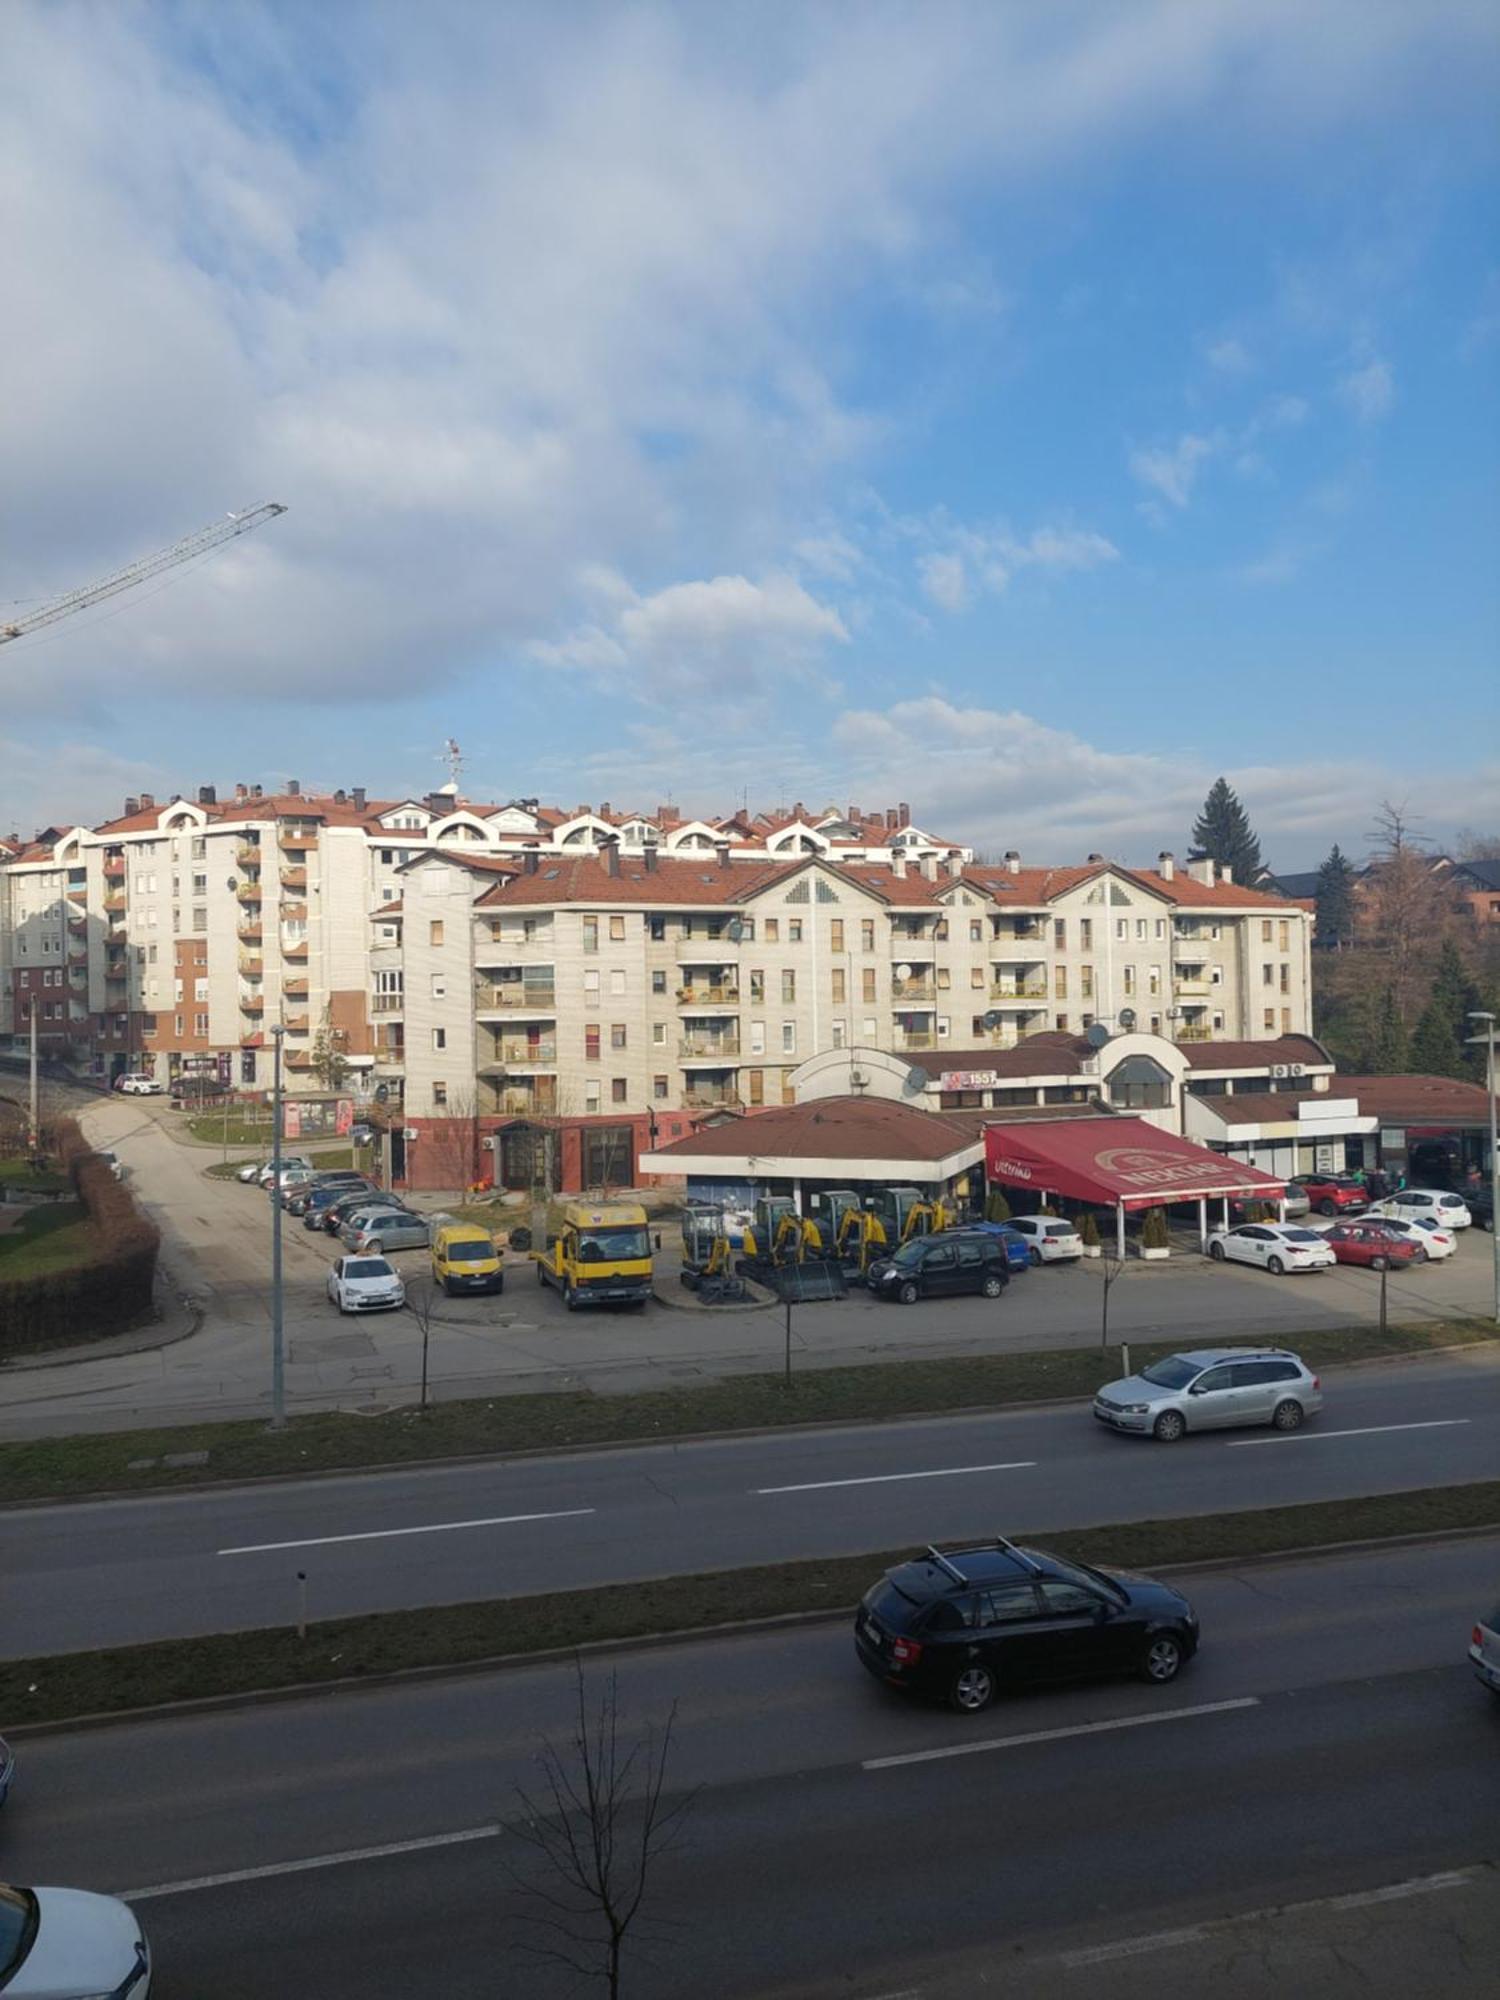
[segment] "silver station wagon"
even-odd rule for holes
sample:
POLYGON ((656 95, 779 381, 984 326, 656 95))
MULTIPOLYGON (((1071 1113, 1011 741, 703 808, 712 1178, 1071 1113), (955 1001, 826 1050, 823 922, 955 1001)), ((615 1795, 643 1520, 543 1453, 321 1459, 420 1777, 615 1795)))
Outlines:
POLYGON ((1133 1376, 1106 1385, 1095 1395, 1094 1418, 1114 1429, 1149 1436, 1161 1442, 1176 1442, 1185 1432, 1266 1424, 1283 1433, 1293 1432, 1323 1405, 1320 1381, 1293 1353, 1273 1348, 1216 1348, 1188 1351, 1161 1357, 1133 1376))

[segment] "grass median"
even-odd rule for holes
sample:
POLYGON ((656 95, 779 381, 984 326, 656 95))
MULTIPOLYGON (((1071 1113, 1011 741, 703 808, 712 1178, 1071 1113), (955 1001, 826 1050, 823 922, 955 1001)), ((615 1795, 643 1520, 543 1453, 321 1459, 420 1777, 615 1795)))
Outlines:
MULTIPOLYGON (((613 1394, 559 1392, 458 1400, 371 1417, 329 1413, 296 1417, 279 1433, 259 1421, 206 1423, 38 1440, 0 1446, 0 1501, 17 1502, 183 1488, 201 1484, 438 1461, 454 1457, 659 1441, 675 1437, 831 1422, 864 1422, 1087 1396, 1120 1372, 1119 1350, 1090 1347, 959 1358, 907 1360, 804 1370, 787 1385, 779 1373, 735 1377, 679 1389, 613 1394)), ((1364 1326, 1286 1337, 1313 1368, 1489 1342, 1495 1331, 1487 1321, 1442 1321, 1386 1328, 1364 1326)), ((1131 1343, 1132 1367, 1181 1347, 1181 1343, 1131 1343)))
MULTIPOLYGON (((301 1640, 294 1625, 0 1663, 0 1724, 10 1728, 162 1704, 364 1679, 416 1668, 453 1667, 790 1615, 850 1611, 882 1569, 915 1553, 910 1547, 858 1555, 716 1571, 533 1596, 400 1611, 312 1623, 301 1640)), ((1096 1564, 1147 1571, 1176 1563, 1287 1554, 1332 1543, 1500 1526, 1500 1481, 1286 1507, 1059 1531, 1021 1531, 1028 1542, 1096 1564)))

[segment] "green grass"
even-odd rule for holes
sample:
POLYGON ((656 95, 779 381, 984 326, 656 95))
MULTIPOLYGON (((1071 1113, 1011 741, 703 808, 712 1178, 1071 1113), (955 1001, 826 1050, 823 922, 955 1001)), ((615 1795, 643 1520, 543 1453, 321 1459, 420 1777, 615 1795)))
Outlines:
POLYGON ((18 1226, 0 1233, 0 1278, 8 1280, 33 1277, 43 1273, 71 1268, 95 1250, 96 1238, 81 1202, 60 1202, 33 1209, 18 1226))
MULTIPOLYGON (((848 1613, 883 1569, 916 1553, 909 1547, 846 1557, 742 1568, 563 1592, 314 1622, 303 1642, 289 1626, 0 1663, 0 1713, 12 1727, 181 1700, 325 1683, 425 1666, 452 1666, 800 1613, 848 1613)), ((1151 1520, 1064 1531, 1020 1530, 1028 1541, 1064 1555, 1117 1567, 1150 1570, 1177 1563, 1236 1559, 1413 1533, 1440 1533, 1500 1524, 1500 1481, 1177 1520, 1151 1520)), ((978 1539, 991 1532, 988 1522, 975 1525, 978 1539)))
MULTIPOLYGON (((786 1388, 779 1373, 725 1379, 691 1387, 602 1396, 587 1391, 463 1399, 374 1418, 331 1413, 295 1417, 277 1434, 258 1421, 211 1423, 37 1440, 0 1446, 0 1496, 20 1500, 198 1485, 210 1480, 234 1480, 575 1446, 651 1441, 697 1433, 722 1433, 816 1422, 858 1422, 1061 1398, 1086 1398, 1120 1370, 1118 1351, 1087 1348, 948 1359, 923 1359, 804 1371, 786 1388), (129 1463, 194 1450, 210 1454, 203 1467, 128 1471, 129 1463)), ((1489 1323, 1459 1321, 1310 1333, 1290 1342, 1315 1369, 1343 1361, 1416 1354, 1434 1347, 1484 1343, 1494 1335, 1489 1323)), ((1173 1350, 1173 1343, 1131 1344, 1132 1366, 1173 1350)))
MULTIPOLYGON (((346 1145, 329 1147, 314 1141, 284 1141, 283 1150, 287 1156, 298 1155, 311 1160, 315 1170, 328 1171, 353 1167, 358 1164, 354 1149, 346 1145)), ((234 1180, 241 1168, 252 1159, 270 1158, 270 1142, 268 1134, 264 1153, 239 1157, 226 1162, 216 1162, 206 1169, 207 1176, 220 1180, 234 1180)), ((366 1148, 364 1165, 372 1164, 366 1148)))
POLYGON ((27 1159, 0 1159, 0 1184, 21 1191, 40 1193, 55 1193, 65 1191, 70 1185, 69 1177, 63 1171, 48 1168, 34 1170, 27 1159))

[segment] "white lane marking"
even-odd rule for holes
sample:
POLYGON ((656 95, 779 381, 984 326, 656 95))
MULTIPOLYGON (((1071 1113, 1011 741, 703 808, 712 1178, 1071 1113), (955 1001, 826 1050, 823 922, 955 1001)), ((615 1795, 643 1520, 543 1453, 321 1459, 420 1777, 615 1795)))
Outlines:
POLYGON ((783 1494, 913 1480, 955 1476, 962 1476, 1016 1469, 1032 1469, 1036 1461, 1011 1462, 946 1468, 786 1485, 754 1490, 758 1496, 783 1494))
POLYGON ((1160 1710, 1123 1718, 954 1745, 936 1749, 863 1760, 862 1769, 873 1771, 1004 1750, 1041 1743, 1111 1732, 1260 1706, 1259 1697, 1242 1697, 1186 1708, 1160 1710))
POLYGON ((1448 1419, 1345 1429, 1336 1431, 1317 1430, 1260 1438, 1229 1441, 1229 1448, 1241 1448, 1247 1446, 1323 1440, 1393 1432, 1464 1426, 1470 1423, 1471 1419, 1448 1419))
POLYGON ((1075 1950, 1061 1954, 1058 1962, 1070 1968, 1081 1968, 1205 1940, 1209 1934, 1200 1926, 1142 1936, 1109 1944, 1075 1950))
POLYGON ((1463 1869, 1413 1879, 1370 1891, 1352 1893, 1330 1899, 1329 1907, 1336 1909, 1353 1909, 1401 1900, 1420 1895, 1469 1886, 1477 1877, 1477 1869, 1463 1869))
POLYGON ((298 1859, 117 1892, 128 1903, 216 1889, 221 1887, 496 1838, 501 1830, 497 1824, 298 1859))
POLYGON ((227 1548, 217 1551, 220 1557, 297 1549, 309 1547, 509 1525, 590 1515, 596 1511, 593 1507, 554 1512, 530 1513, 354 1533, 227 1548))

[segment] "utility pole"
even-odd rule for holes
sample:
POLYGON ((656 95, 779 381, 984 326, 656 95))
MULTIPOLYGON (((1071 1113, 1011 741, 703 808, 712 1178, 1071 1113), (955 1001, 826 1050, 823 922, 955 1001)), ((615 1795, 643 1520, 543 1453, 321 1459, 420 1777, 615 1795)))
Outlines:
POLYGON ((1469 1019, 1481 1024, 1481 1037, 1487 1049, 1486 1088, 1488 1103, 1490 1160, 1491 1222, 1493 1277, 1492 1316, 1500 1323, 1500 1234, 1496 1234, 1495 1197, 1500 1187, 1500 1157, 1497 1153, 1497 1127, 1496 1018, 1493 1011, 1476 1010, 1469 1013, 1469 1019))
POLYGON ((37 1002, 33 992, 29 1000, 29 1085, 28 1108, 28 1143, 31 1154, 35 1155, 40 1147, 38 1036, 37 1002))
POLYGON ((285 1027, 280 1022, 271 1028, 273 1043, 273 1115, 271 1196, 272 1210, 272 1430, 285 1429, 284 1340, 282 1264, 282 1205, 281 1200, 283 1036, 285 1027))

